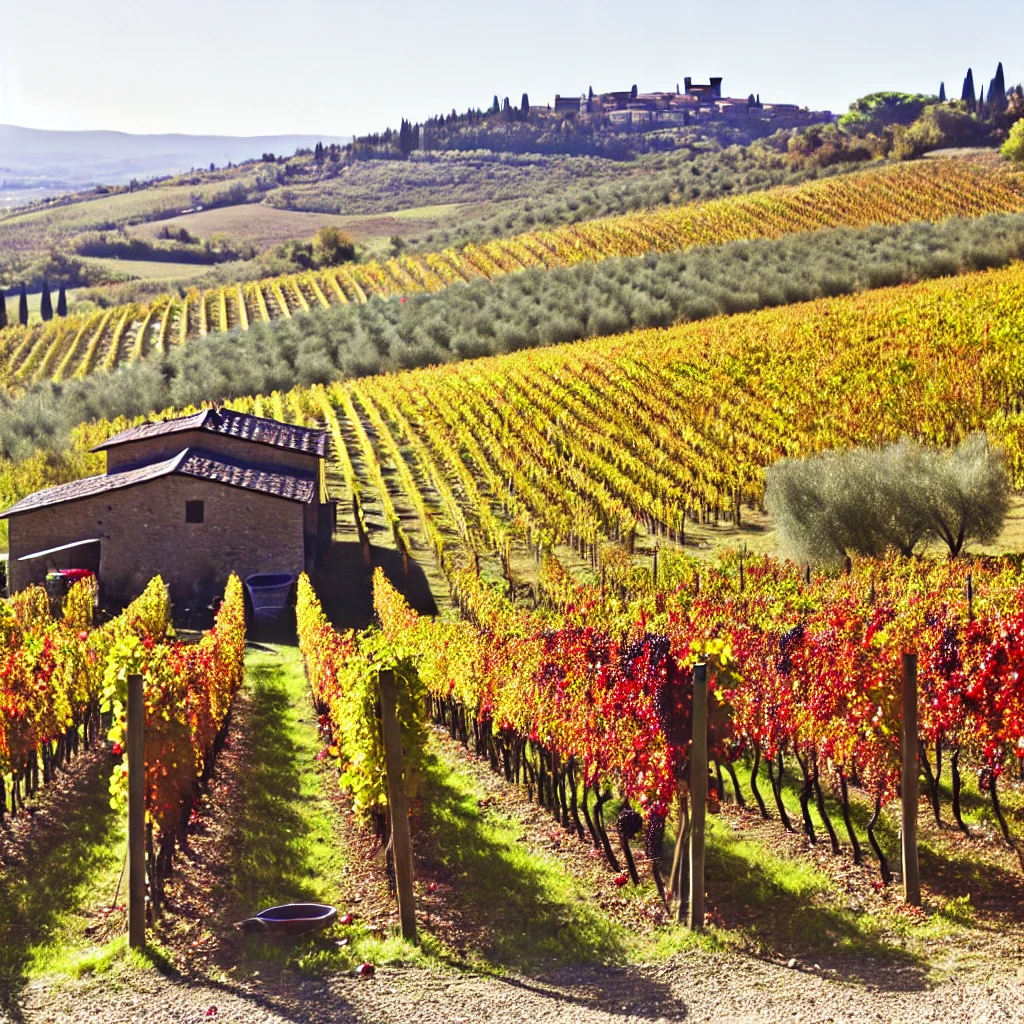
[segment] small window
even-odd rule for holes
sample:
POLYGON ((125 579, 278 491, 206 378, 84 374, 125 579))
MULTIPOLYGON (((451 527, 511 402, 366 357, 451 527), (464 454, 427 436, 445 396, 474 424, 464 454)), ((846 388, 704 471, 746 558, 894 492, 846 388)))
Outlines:
POLYGON ((201 499, 196 501, 186 501, 185 515, 186 523, 195 524, 202 524, 204 521, 204 503, 201 499))

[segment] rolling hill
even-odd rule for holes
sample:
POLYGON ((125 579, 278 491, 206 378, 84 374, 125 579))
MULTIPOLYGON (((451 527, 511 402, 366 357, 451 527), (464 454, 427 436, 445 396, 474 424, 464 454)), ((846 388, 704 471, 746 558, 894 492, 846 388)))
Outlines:
POLYGON ((281 319, 314 309, 433 291, 476 280, 491 279, 531 267, 564 267, 616 257, 678 251, 742 239, 771 238, 841 226, 860 227, 1024 211, 1024 195, 1015 176, 958 160, 895 165, 850 175, 709 202, 596 220, 431 254, 402 256, 383 262, 354 263, 319 271, 188 292, 185 296, 168 296, 148 304, 131 304, 0 332, 0 349, 10 384, 76 377, 163 353, 196 337, 281 319))
POLYGON ((12 205, 37 198, 40 191, 50 195, 100 184, 124 184, 133 178, 143 179, 178 173, 213 163, 220 166, 259 157, 266 152, 290 154, 299 148, 312 148, 317 142, 347 144, 351 138, 338 136, 287 135, 246 137, 172 134, 136 135, 111 131, 52 131, 0 124, 0 208, 6 201, 12 205))

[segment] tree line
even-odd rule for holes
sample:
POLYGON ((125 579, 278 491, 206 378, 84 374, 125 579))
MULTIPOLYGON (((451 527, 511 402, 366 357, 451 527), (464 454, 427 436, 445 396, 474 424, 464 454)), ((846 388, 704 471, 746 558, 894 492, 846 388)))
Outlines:
MULTIPOLYGON (((44 279, 41 292, 40 309, 41 320, 47 321, 52 320, 54 316, 63 317, 67 315, 68 306, 65 286, 62 282, 59 286, 56 309, 53 304, 51 292, 48 282, 44 279)), ((18 303, 17 323, 23 326, 27 325, 29 321, 29 311, 27 285, 21 284, 18 303)), ((7 301, 4 291, 0 288, 0 330, 15 322, 13 318, 9 319, 7 309, 7 301)))

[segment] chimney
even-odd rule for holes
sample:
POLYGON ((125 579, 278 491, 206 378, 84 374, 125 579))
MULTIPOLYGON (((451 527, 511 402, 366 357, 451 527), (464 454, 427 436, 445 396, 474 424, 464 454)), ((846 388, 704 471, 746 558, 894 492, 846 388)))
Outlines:
POLYGON ((691 89, 692 79, 689 75, 684 78, 684 84, 685 92, 689 93, 691 89))

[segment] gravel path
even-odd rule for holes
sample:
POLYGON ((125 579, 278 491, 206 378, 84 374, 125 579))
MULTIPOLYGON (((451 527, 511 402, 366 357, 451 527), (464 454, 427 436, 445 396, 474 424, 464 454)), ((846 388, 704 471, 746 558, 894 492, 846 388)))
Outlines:
POLYGON ((155 975, 115 975, 54 990, 37 985, 27 990, 23 1022, 92 1022, 96 1024, 178 1024, 212 1020, 242 1024, 476 1024, 518 1021, 600 1024, 607 1022, 713 1022, 717 1024, 868 1024, 923 1024, 934 1021, 979 1024, 1019 1021, 1024 1000, 1024 969, 1008 976, 975 975, 963 983, 950 981, 927 990, 900 990, 899 972, 880 972, 878 986, 849 985, 840 979, 738 956, 726 957, 695 953, 681 956, 655 968, 579 968, 538 979, 485 976, 435 969, 409 968, 380 969, 374 979, 286 980, 264 992, 254 985, 180 983, 155 975))

